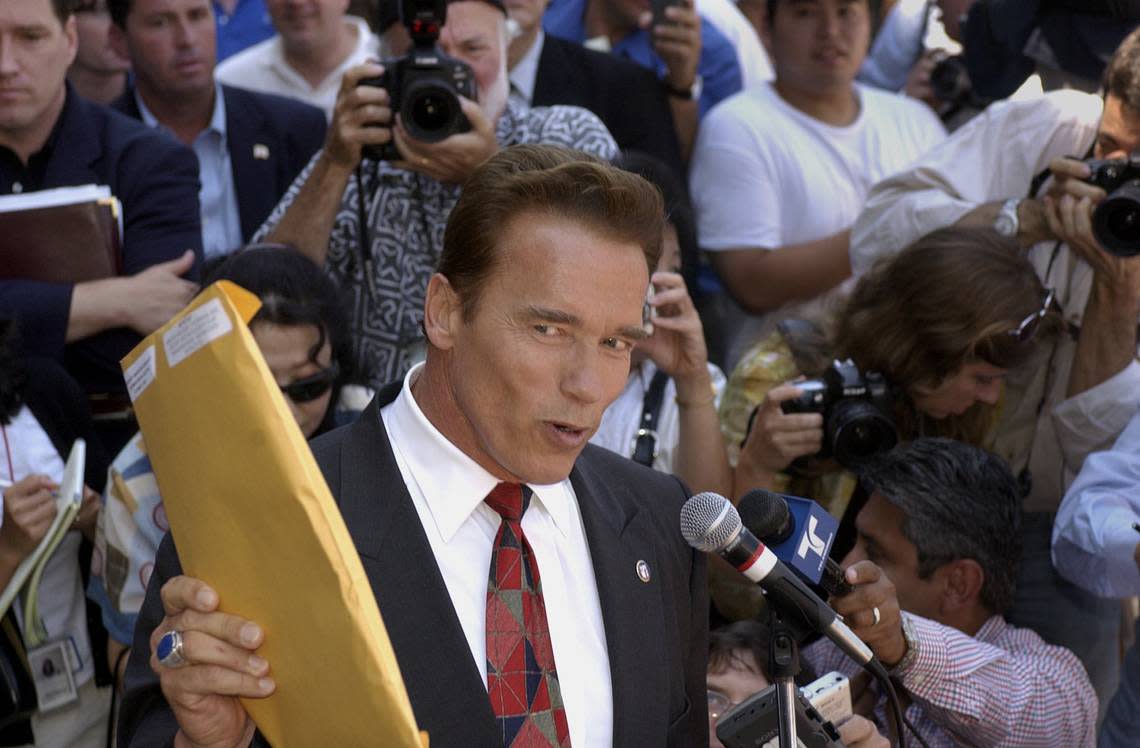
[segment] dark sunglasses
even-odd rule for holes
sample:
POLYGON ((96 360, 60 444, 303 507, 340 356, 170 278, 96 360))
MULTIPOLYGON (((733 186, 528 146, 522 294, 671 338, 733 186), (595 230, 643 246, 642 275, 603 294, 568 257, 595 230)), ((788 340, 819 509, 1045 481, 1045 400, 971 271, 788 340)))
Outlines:
POLYGON ((1024 318, 1014 329, 1007 331, 1012 336, 1019 342, 1026 342, 1032 339, 1037 331, 1042 321, 1052 306, 1055 299, 1055 290, 1048 287, 1044 300, 1040 309, 1024 318))
POLYGON ((334 384, 340 374, 338 364, 334 361, 329 367, 308 377, 296 380, 286 385, 280 385, 281 391, 295 403, 305 403, 310 402, 324 395, 334 384))

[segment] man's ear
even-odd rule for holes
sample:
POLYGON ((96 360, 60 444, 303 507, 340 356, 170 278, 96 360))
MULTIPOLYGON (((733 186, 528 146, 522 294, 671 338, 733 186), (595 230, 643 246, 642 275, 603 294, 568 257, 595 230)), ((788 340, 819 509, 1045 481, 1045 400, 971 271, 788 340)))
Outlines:
POLYGON ((424 318, 425 333, 430 343, 437 349, 446 350, 452 348, 463 324, 460 299, 447 278, 439 272, 430 278, 426 294, 424 318))
POLYGON ((944 614, 970 610, 981 604, 980 596, 985 580, 985 571, 975 559, 964 558, 948 562, 939 571, 943 578, 942 593, 942 606, 944 614))

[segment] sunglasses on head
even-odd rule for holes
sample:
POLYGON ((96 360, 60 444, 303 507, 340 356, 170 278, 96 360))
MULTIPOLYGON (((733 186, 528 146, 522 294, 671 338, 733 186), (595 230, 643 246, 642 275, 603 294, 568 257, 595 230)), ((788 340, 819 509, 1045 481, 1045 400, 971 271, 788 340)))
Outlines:
POLYGON ((1055 299, 1055 291, 1051 288, 1046 288, 1047 292, 1040 309, 1024 318, 1014 329, 1007 331, 1012 336, 1019 342, 1026 342, 1033 338, 1040 325, 1041 321, 1049 311, 1055 299))
POLYGON ((329 391, 340 374, 338 364, 334 361, 329 367, 310 376, 297 380, 285 385, 280 385, 281 391, 295 403, 306 403, 317 399, 329 391))

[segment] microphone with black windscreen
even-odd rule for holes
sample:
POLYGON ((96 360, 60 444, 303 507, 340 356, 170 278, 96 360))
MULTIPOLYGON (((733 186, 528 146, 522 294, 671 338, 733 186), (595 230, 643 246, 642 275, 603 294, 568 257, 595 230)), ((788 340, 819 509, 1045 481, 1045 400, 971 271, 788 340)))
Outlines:
POLYGON ((757 487, 744 494, 736 505, 743 525, 771 549, 779 559, 799 573, 809 583, 818 586, 830 596, 844 596, 854 589, 844 578, 843 569, 828 556, 838 528, 838 522, 815 502, 798 497, 781 495, 757 487))

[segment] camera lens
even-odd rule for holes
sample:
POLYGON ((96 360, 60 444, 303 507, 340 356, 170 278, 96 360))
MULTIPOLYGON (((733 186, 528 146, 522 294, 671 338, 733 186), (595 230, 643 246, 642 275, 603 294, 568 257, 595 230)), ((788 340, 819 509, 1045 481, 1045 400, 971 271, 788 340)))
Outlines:
POLYGON ((845 399, 837 404, 829 415, 826 431, 826 439, 836 460, 847 468, 855 468, 872 456, 891 449, 898 443, 898 436, 893 421, 883 414, 875 404, 866 400, 845 399))
POLYGON ((940 101, 948 103, 957 103, 964 102, 971 92, 972 86, 964 60, 961 56, 951 56, 943 59, 935 65, 930 74, 930 83, 934 96, 940 101))
POLYGON ((462 114, 458 99, 454 91, 435 81, 422 81, 410 86, 407 92, 402 112, 402 119, 410 135, 416 139, 426 142, 438 142, 459 131, 462 114))
POLYGON ((1095 209, 1093 217, 1093 227, 1096 238, 1105 249, 1119 256, 1127 257, 1140 254, 1140 180, 1133 180, 1126 183, 1112 193, 1095 209))

